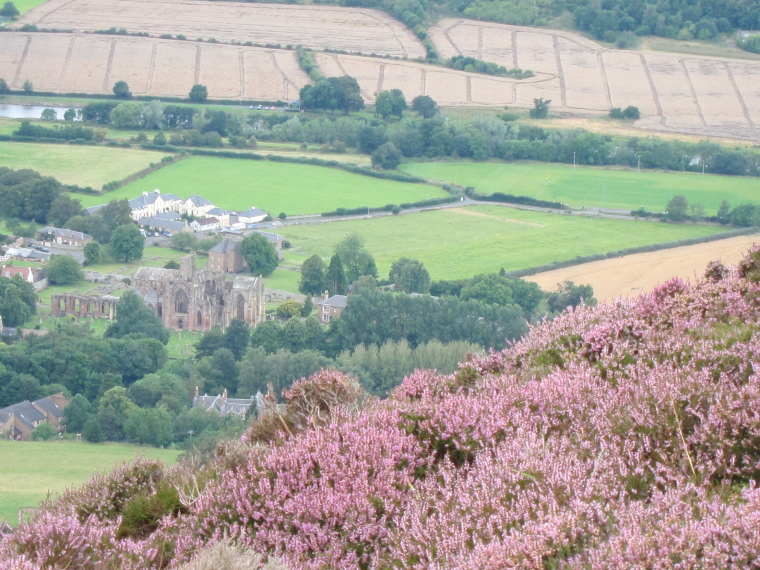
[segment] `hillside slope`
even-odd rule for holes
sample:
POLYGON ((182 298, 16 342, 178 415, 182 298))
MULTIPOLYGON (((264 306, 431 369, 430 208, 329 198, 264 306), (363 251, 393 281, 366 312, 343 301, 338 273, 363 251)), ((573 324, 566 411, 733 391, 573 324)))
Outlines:
POLYGON ((170 472, 148 461, 119 470, 57 500, 47 512, 0 544, 0 568, 64 567, 91 568, 111 567, 114 559, 123 568, 158 567, 203 555, 209 544, 228 538, 266 556, 278 556, 291 568, 733 568, 757 566, 760 557, 760 376, 755 370, 760 362, 760 249, 755 249, 733 270, 711 263, 703 281, 694 286, 673 279, 638 299, 571 311, 532 330, 528 337, 507 350, 464 363, 456 374, 446 376, 420 371, 407 378, 387 401, 368 400, 351 378, 324 371, 283 394, 289 408, 281 416, 274 406, 251 426, 242 443, 224 445, 213 464, 170 472))

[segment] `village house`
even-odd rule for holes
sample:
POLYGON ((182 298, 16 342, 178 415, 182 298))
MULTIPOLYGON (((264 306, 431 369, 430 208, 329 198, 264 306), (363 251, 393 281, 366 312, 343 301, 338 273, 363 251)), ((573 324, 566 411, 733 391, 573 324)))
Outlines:
POLYGON ((209 268, 212 270, 221 271, 227 273, 238 273, 246 270, 248 265, 242 254, 242 240, 231 238, 225 238, 209 250, 208 254, 209 258, 209 268))
POLYGON ((156 217, 143 217, 138 222, 140 226, 159 231, 164 232, 164 231, 173 233, 188 232, 193 231, 185 219, 176 221, 163 219, 156 217))
POLYGON ((237 221, 245 224, 254 223, 262 221, 268 216, 267 212, 259 208, 253 207, 245 211, 237 213, 237 221))
POLYGON ((180 209, 182 202, 175 194, 161 194, 160 190, 157 189, 152 192, 143 192, 142 195, 129 201, 129 205, 132 211, 131 216, 133 220, 138 221, 142 218, 153 217, 160 213, 180 209))
POLYGON ((220 225, 218 219, 214 217, 205 217, 195 220, 190 223, 190 227, 196 232, 204 232, 219 229, 220 225))
POLYGON ((200 408, 207 412, 215 412, 221 417, 232 415, 244 417, 251 406, 256 403, 256 399, 253 395, 249 398, 229 398, 226 388, 222 395, 211 396, 206 394, 199 396, 198 386, 196 389, 192 404, 192 408, 200 408))
POLYGON ((31 267, 18 267, 7 265, 3 265, 0 269, 0 276, 10 278, 16 275, 18 275, 28 283, 34 283, 36 275, 35 274, 31 267))
POLYGON ((285 238, 279 234, 257 230, 254 230, 247 235, 254 233, 259 234, 265 237, 275 248, 279 250, 283 249, 285 241, 285 238))
POLYGON ((197 218, 206 216, 209 210, 213 209, 215 206, 208 200, 200 196, 194 195, 183 201, 179 208, 180 213, 189 215, 197 218))
POLYGON ((328 292, 326 291, 322 300, 317 304, 319 319, 321 323, 329 323, 333 319, 339 317, 342 311, 346 307, 347 299, 346 295, 335 295, 328 298, 328 292))
POLYGON ((220 227, 225 227, 229 226, 231 222, 230 218, 234 213, 230 211, 216 207, 209 210, 206 214, 209 217, 216 217, 219 221, 220 227))
POLYGON ((47 247, 58 245, 77 247, 81 248, 88 243, 94 240, 93 236, 80 232, 62 228, 58 228, 46 226, 36 232, 39 239, 47 247))
POLYGON ((63 429, 61 423, 63 412, 70 401, 61 392, 32 402, 25 401, 0 409, 0 434, 8 435, 11 439, 25 441, 30 439, 32 431, 41 424, 46 421, 50 422, 59 432, 63 429))

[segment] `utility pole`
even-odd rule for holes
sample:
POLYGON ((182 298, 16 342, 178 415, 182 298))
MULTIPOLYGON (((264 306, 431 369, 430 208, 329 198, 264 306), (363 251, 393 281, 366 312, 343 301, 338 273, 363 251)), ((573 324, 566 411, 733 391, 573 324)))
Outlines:
POLYGON ((574 150, 573 155, 573 170, 577 169, 576 168, 576 153, 574 150))
POLYGON ((637 173, 640 173, 640 157, 640 156, 636 158, 638 158, 637 169, 637 173))

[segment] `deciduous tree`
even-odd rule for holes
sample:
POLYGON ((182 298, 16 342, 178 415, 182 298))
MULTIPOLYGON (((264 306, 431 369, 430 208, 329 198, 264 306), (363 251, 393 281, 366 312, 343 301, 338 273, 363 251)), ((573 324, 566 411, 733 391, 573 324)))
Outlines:
POLYGON ((83 279, 83 274, 80 265, 72 255, 53 255, 45 266, 45 269, 49 282, 56 285, 63 285, 77 283, 83 279))
POLYGON ((118 226, 113 232, 110 242, 110 246, 111 254, 114 259, 121 260, 126 262, 141 259, 143 255, 144 245, 144 238, 137 227, 132 224, 118 226))
POLYGON ((321 257, 315 254, 306 259, 301 266, 301 279, 299 285, 299 291, 307 295, 319 296, 328 288, 326 282, 326 277, 325 273, 327 268, 321 257))
POLYGON ((275 248, 262 234, 253 234, 244 238, 241 245, 242 254, 249 266, 250 272, 266 277, 272 274, 279 262, 279 259, 275 248))
POLYGON ((164 327, 160 319, 142 299, 136 291, 130 290, 123 295, 116 308, 116 320, 106 329, 105 337, 120 338, 132 333, 143 334, 149 338, 157 339, 164 344, 168 343, 170 335, 168 330, 164 327))
POLYGON ((206 86, 199 84, 194 84, 189 93, 189 100, 196 102, 205 102, 208 97, 208 90, 206 86))
POLYGON ((132 94, 126 81, 120 80, 115 83, 113 87, 113 92, 116 97, 125 99, 131 97, 132 94))

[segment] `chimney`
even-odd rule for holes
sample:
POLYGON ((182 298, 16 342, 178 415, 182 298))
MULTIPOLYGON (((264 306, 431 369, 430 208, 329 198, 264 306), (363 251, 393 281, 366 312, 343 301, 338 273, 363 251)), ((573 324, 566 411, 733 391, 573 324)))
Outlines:
POLYGON ((159 189, 154 189, 154 193, 159 194, 161 193, 159 189))
POLYGON ((197 385, 195 388, 195 394, 194 398, 197 399, 199 396, 199 388, 197 385))
POLYGON ((323 300, 326 301, 327 301, 329 297, 328 298, 329 293, 328 290, 325 290, 323 300))
POLYGON ((227 389, 225 387, 222 397, 222 406, 225 406, 227 402, 228 397, 227 393, 227 389))

